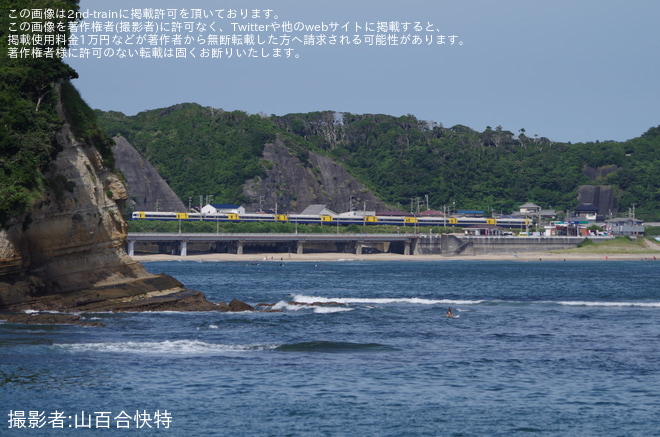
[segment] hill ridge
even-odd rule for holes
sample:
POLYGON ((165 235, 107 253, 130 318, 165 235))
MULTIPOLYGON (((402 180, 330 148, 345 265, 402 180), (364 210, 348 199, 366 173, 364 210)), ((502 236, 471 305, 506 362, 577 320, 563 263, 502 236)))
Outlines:
POLYGON ((216 202, 241 203, 255 210, 263 208, 265 197, 282 210, 296 211, 304 208, 303 199, 332 204, 342 197, 338 204, 360 209, 370 195, 393 208, 407 210, 420 199, 434 209, 474 209, 494 213, 509 213, 527 201, 560 211, 572 210, 577 206, 578 188, 584 185, 611 186, 619 205, 636 204, 639 215, 649 220, 660 218, 660 181, 655 177, 660 171, 660 136, 654 127, 639 137, 623 142, 561 143, 542 137, 527 137, 523 129, 516 134, 499 126, 479 132, 461 124, 449 128, 417 119, 412 115, 396 117, 382 114, 355 114, 326 111, 277 116, 251 115, 241 111, 228 111, 187 103, 126 116, 120 113, 97 111, 107 133, 124 135, 164 177, 179 197, 185 200, 190 196, 211 195, 216 202), (298 160, 295 165, 302 165, 324 184, 312 183, 278 164, 268 154, 267 144, 277 144, 298 160), (311 163, 312 156, 326 158, 345 170, 360 188, 344 190, 345 180, 324 179, 318 162, 311 163), (596 179, 592 180, 584 171, 595 168, 596 179), (289 178, 276 178, 277 173, 296 175, 289 178), (312 192, 304 197, 299 184, 312 192))

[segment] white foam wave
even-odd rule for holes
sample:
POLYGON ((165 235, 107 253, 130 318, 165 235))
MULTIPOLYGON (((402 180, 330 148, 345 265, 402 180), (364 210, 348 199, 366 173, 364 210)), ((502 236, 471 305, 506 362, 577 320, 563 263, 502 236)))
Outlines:
POLYGON ((27 309, 23 311, 23 313, 32 315, 33 314, 72 314, 77 315, 80 313, 76 312, 64 312, 53 310, 37 310, 27 309))
POLYGON ((273 305, 272 309, 282 311, 290 311, 309 310, 311 307, 315 313, 322 314, 326 314, 330 313, 351 311, 354 309, 343 306, 316 306, 311 304, 314 302, 299 302, 298 304, 294 304, 282 301, 281 301, 273 305))
POLYGON ((606 302, 584 301, 560 301, 555 303, 560 305, 571 306, 578 306, 601 307, 633 307, 656 308, 660 308, 660 302, 606 302))
POLYGON ((231 352, 240 352, 266 350, 274 349, 277 345, 237 345, 217 344, 193 340, 176 340, 172 341, 151 342, 93 343, 61 344, 55 344, 54 347, 74 352, 134 353, 139 354, 172 355, 206 355, 221 354, 231 352))
POLYGON ((271 309, 273 310, 286 311, 297 311, 307 307, 306 306, 300 305, 294 305, 283 301, 280 301, 273 305, 271 309))
POLYGON ((196 328, 198 331, 202 330, 219 329, 219 326, 214 324, 210 324, 208 325, 200 326, 196 328))
POLYGON ((342 304, 396 304, 398 303, 424 305, 466 305, 481 304, 484 300, 467 300, 445 299, 404 298, 327 298, 314 296, 294 295, 293 301, 301 303, 306 303, 311 304, 316 302, 325 303, 329 303, 334 302, 342 304))
POLYGON ((352 308, 340 307, 315 307, 313 312, 320 314, 327 314, 341 312, 353 311, 353 309, 352 308))

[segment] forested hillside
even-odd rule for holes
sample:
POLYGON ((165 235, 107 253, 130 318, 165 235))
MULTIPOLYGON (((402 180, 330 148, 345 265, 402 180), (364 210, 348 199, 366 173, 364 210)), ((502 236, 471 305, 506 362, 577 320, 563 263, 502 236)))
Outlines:
POLYGON ((220 203, 238 202, 243 203, 249 200, 242 197, 242 186, 246 180, 261 173, 262 167, 260 160, 264 145, 276 139, 277 129, 270 120, 238 111, 228 112, 206 108, 193 104, 183 104, 168 108, 144 112, 130 118, 118 112, 98 113, 101 122, 111 136, 122 135, 142 153, 187 205, 189 196, 195 198, 201 195, 212 195, 220 203))
MULTIPOLYGON (((122 134, 155 166, 185 203, 190 195, 211 194, 217 202, 235 202, 254 205, 259 199, 246 199, 241 189, 246 180, 260 176, 272 163, 262 158, 264 144, 279 140, 305 164, 309 151, 331 157, 388 204, 408 211, 412 199, 428 197, 430 208, 441 209, 445 205, 458 209, 477 209, 495 213, 509 213, 526 201, 559 211, 572 210, 577 204, 577 190, 580 185, 615 185, 619 194, 619 209, 625 213, 633 203, 639 217, 649 220, 660 219, 660 127, 650 129, 640 137, 624 142, 603 142, 580 144, 558 143, 546 138, 528 137, 523 128, 514 133, 499 126, 481 132, 459 125, 447 128, 441 125, 418 120, 412 115, 397 117, 382 115, 321 112, 280 116, 249 115, 239 111, 228 112, 192 104, 183 104, 164 109, 147 111, 131 117, 115 112, 98 112, 98 116, 109 135, 122 134)), ((359 193, 354 201, 360 206, 359 193)))
MULTIPOLYGON (((60 147, 56 137, 64 122, 57 110, 57 103, 62 101, 64 111, 72 122, 72 129, 80 141, 97 145, 108 165, 112 165, 110 149, 112 142, 99 129, 95 123, 93 110, 86 106, 68 80, 77 77, 77 73, 55 56, 23 59, 19 56, 8 56, 10 32, 10 22, 17 20, 9 17, 9 10, 16 7, 15 2, 0 0, 0 52, 4 53, 0 67, 0 225, 4 225, 10 220, 24 214, 35 200, 40 198, 47 186, 58 192, 67 189, 67 183, 61 179, 47 179, 44 175, 60 147)), ((76 11, 78 6, 76 1, 60 1, 59 8, 76 11)), ((64 49, 54 43, 43 43, 43 51, 64 49)), ((49 41, 48 36, 54 36, 56 31, 47 34, 39 32, 44 41, 49 41)), ((39 6, 34 2, 21 5, 26 8, 39 6)), ((25 37, 32 36, 27 32, 25 37)))

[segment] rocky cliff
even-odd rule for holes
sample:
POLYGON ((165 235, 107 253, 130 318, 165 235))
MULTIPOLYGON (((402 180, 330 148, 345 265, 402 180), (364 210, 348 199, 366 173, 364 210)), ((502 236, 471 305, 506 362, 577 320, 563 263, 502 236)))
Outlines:
POLYGON ((280 140, 265 145, 262 157, 265 164, 264 176, 246 181, 242 191, 245 196, 256 201, 247 205, 248 208, 258 210, 261 202, 261 209, 275 209, 276 203, 279 210, 299 212, 311 204, 324 204, 329 208, 338 212, 348 211, 350 207, 359 210, 365 209, 373 211, 387 209, 387 205, 377 197, 363 184, 350 175, 346 169, 330 158, 311 152, 307 156, 308 163, 304 163, 287 148, 280 140))
POLYGON ((592 205, 598 209, 598 216, 610 217, 614 214, 618 214, 618 199, 621 194, 616 192, 616 187, 609 185, 584 185, 578 187, 578 205, 592 205))
MULTIPOLYGON (((184 309, 214 309, 215 305, 205 300, 201 293, 187 291, 182 284, 170 276, 149 274, 144 267, 127 256, 124 249, 127 226, 122 217, 122 209, 127 197, 125 186, 115 174, 105 166, 99 153, 93 145, 80 142, 74 135, 70 123, 66 122, 56 136, 61 149, 51 164, 45 177, 52 182, 38 201, 34 202, 28 213, 11 221, 0 232, 0 311, 62 309, 93 310, 169 308, 176 307, 184 309)), ((58 112, 65 120, 65 113, 60 103, 58 112)))
POLYGON ((188 210, 152 165, 122 136, 114 137, 115 145, 112 150, 115 160, 115 166, 124 176, 127 183, 127 189, 128 203, 134 211, 166 211, 183 212, 188 210))

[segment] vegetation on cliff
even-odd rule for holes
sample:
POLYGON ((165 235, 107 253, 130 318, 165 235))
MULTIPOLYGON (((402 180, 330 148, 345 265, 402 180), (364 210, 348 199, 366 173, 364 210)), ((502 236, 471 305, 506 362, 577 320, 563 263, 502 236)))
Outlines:
POLYGON ((246 180, 262 173, 260 159, 264 144, 275 140, 277 130, 270 120, 254 115, 249 115, 240 111, 228 112, 206 108, 193 104, 181 104, 165 109, 143 112, 131 118, 116 112, 100 113, 99 119, 111 136, 122 135, 144 155, 186 205, 190 196, 197 205, 197 196, 211 194, 217 201, 242 203, 248 200, 241 196, 242 186, 246 180))
MULTIPOLYGON (((11 0, 0 0, 0 48, 3 58, 0 68, 0 225, 24 214, 45 189, 67 190, 67 182, 57 178, 48 181, 44 174, 61 146, 56 139, 63 122, 56 109, 60 102, 77 140, 98 147, 107 165, 112 166, 112 143, 106 134, 125 136, 155 167, 186 205, 191 197, 196 205, 200 195, 212 195, 215 202, 258 203, 260 199, 246 199, 243 188, 246 181, 261 176, 273 163, 262 159, 264 144, 279 139, 300 162, 309 167, 308 152, 315 152, 331 157, 386 203, 406 210, 414 199, 427 199, 431 208, 475 209, 506 214, 528 201, 559 211, 575 208, 578 186, 588 184, 614 186, 622 211, 635 204, 637 215, 647 220, 660 220, 660 127, 653 127, 639 137, 624 142, 558 143, 544 137, 528 136, 523 128, 514 133, 499 126, 479 132, 462 125, 448 127, 419 120, 411 115, 396 117, 385 115, 338 113, 330 111, 274 116, 251 115, 240 111, 227 112, 194 104, 184 104, 145 112, 129 117, 117 112, 94 112, 85 104, 69 81, 78 74, 56 56, 21 56, 20 51, 10 55, 10 48, 18 48, 16 24, 22 18, 9 12, 16 5, 11 0), (103 130, 98 128, 97 117, 102 121, 103 130)), ((75 11, 79 8, 76 0, 29 0, 20 4, 22 9, 52 8, 75 11)), ((64 48, 53 43, 38 46, 45 51, 64 48)))
MULTIPOLYGON (((64 122, 57 112, 57 106, 61 99, 69 120, 73 120, 72 127, 79 140, 92 142, 101 150, 105 160, 112 156, 108 152, 111 144, 104 132, 100 130, 94 120, 95 114, 86 106, 68 80, 76 78, 78 74, 53 53, 58 49, 62 49, 64 44, 57 45, 57 36, 68 34, 55 31, 51 33, 37 32, 44 44, 32 45, 19 45, 14 38, 18 36, 21 21, 30 21, 29 17, 21 17, 17 11, 11 14, 11 10, 52 9, 78 11, 78 2, 74 0, 60 0, 56 2, 41 0, 29 0, 21 3, 19 8, 14 1, 0 0, 0 51, 3 59, 0 65, 0 225, 6 224, 9 219, 23 215, 35 199, 39 198, 46 187, 62 185, 60 180, 49 181, 43 176, 60 147, 56 137, 64 122), (42 57, 32 57, 32 46, 41 50, 42 57), (19 49, 26 49, 31 53, 25 54, 19 49), (10 48, 19 50, 10 54, 10 48)), ((31 33, 21 29, 21 35, 31 37, 31 33)), ((67 18, 60 19, 66 24, 67 18)))
POLYGON ((438 124, 421 121, 411 115, 396 117, 384 115, 337 113, 329 111, 270 117, 218 110, 193 104, 183 104, 168 108, 149 111, 130 117, 114 112, 98 112, 100 120, 110 135, 122 134, 158 169, 174 190, 186 202, 188 197, 211 194, 218 203, 247 203, 240 190, 244 182, 256 176, 271 163, 260 161, 264 143, 279 138, 305 163, 306 152, 313 151, 333 158, 387 203, 408 209, 412 199, 428 197, 431 208, 477 209, 495 213, 509 213, 528 200, 559 211, 575 208, 579 185, 615 185, 623 211, 634 203, 638 215, 648 220, 660 218, 660 127, 652 128, 640 137, 624 142, 558 143, 542 137, 529 137, 523 128, 515 134, 498 126, 481 132, 459 125, 448 128, 438 124))

